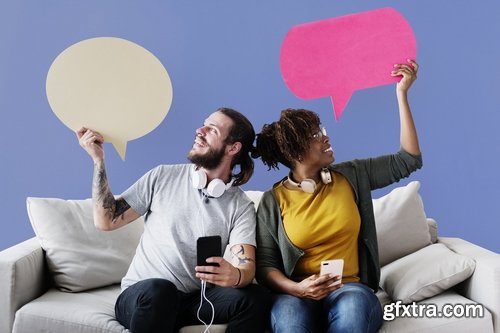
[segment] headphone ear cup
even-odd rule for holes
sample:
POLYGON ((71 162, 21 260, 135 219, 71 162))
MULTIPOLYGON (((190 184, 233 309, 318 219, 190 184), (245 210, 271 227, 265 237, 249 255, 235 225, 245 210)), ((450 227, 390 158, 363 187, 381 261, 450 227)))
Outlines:
POLYGON ((208 185, 206 190, 208 194, 209 195, 216 198, 220 197, 225 192, 226 188, 226 184, 220 179, 213 179, 208 185))
POLYGON ((201 189, 205 188, 207 181, 207 176, 205 172, 201 170, 193 170, 192 175, 192 183, 193 187, 197 189, 201 189))
POLYGON ((316 188, 316 183, 311 179, 304 179, 300 184, 293 181, 289 175, 285 181, 285 185, 296 190, 300 190, 307 193, 311 194, 315 192, 316 188))
POLYGON ((229 186, 231 186, 232 182, 228 183, 231 185, 227 185, 220 179, 213 179, 207 186, 207 174, 202 170, 197 170, 194 167, 191 174, 192 186, 197 189, 202 189, 202 190, 206 188, 206 192, 209 196, 217 198, 221 196, 229 186))
POLYGON ((305 179, 300 183, 300 187, 304 192, 309 193, 311 194, 315 192, 316 188, 316 184, 313 180, 309 179, 305 179))
POLYGON ((320 173, 322 181, 324 184, 328 184, 332 182, 332 179, 330 170, 326 168, 323 168, 320 173))

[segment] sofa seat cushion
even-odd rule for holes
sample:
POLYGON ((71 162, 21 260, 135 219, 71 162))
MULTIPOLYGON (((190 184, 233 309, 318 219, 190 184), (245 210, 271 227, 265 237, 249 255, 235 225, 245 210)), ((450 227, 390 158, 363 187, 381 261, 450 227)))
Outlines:
MULTIPOLYGON (((50 289, 47 293, 27 304, 17 311, 14 324, 13 333, 27 333, 40 332, 63 333, 128 333, 130 332, 115 320, 114 305, 121 289, 117 284, 103 288, 75 293, 62 292, 56 289, 50 289)), ((179 333, 202 333, 205 329, 204 324, 182 327, 179 333)), ((210 326, 210 333, 224 333, 227 325, 222 324, 210 326)))
MULTIPOLYGON (((186 326, 180 329, 178 333, 204 333, 205 331, 205 326, 203 325, 195 325, 191 326, 186 326)), ((211 326, 210 327, 210 333, 225 333, 226 331, 227 325, 225 324, 219 324, 215 325, 215 324, 211 326)))
POLYGON ((125 328, 116 321, 114 313, 114 304, 120 292, 120 288, 117 284, 103 288, 76 293, 72 293, 62 292, 56 289, 50 289, 47 293, 27 304, 16 312, 13 333, 49 332, 54 333, 120 333, 129 332, 125 328))
MULTIPOLYGON (((470 318, 461 317, 437 318, 400 316, 391 321, 385 319, 379 333, 419 332, 434 333, 447 333, 451 332, 458 333, 471 333, 469 332, 493 333, 492 314, 484 307, 484 317, 468 317, 470 318)), ((477 304, 459 294, 453 290, 449 290, 443 293, 416 303, 417 305, 424 304, 431 304, 436 305, 438 310, 442 310, 444 305, 454 305, 477 304)), ((392 302, 388 295, 384 291, 380 291, 376 294, 382 306, 383 314, 386 305, 392 302)))

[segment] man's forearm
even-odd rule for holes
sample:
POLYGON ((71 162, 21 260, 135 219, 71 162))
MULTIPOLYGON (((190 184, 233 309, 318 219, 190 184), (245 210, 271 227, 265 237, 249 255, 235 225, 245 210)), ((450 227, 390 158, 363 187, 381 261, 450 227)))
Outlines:
MULTIPOLYGON (((250 251, 253 253, 246 253, 245 246, 241 245, 236 245, 231 249, 232 259, 233 264, 239 271, 239 276, 237 282, 232 286, 237 287, 243 287, 251 283, 255 276, 255 268, 254 251, 250 251)), ((250 249, 247 245, 247 250, 250 249)))
POLYGON ((104 230, 112 229, 113 224, 115 224, 119 218, 123 218, 123 213, 130 207, 125 200, 121 199, 116 200, 113 195, 110 189, 105 168, 104 161, 94 163, 94 175, 92 192, 93 204, 94 221, 97 227, 104 230))

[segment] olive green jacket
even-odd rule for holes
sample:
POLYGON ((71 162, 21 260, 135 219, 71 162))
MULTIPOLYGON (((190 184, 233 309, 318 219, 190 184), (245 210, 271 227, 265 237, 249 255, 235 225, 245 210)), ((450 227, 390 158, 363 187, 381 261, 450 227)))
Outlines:
MULTIPOLYGON (((414 171, 422 167, 422 157, 409 154, 404 149, 395 154, 366 159, 358 159, 332 165, 328 168, 341 174, 348 180, 354 191, 361 220, 361 224, 358 239, 359 273, 360 281, 375 290, 379 289, 380 271, 375 221, 372 202, 371 191, 391 184, 409 176, 414 171)), ((257 242, 256 263, 257 271, 256 276, 259 283, 266 285, 266 277, 269 272, 276 270, 281 271, 285 276, 290 277, 299 259, 304 255, 304 251, 292 244, 284 230, 280 209, 272 189, 264 192, 257 211, 257 242)), ((273 188, 282 181, 281 179, 273 188)))

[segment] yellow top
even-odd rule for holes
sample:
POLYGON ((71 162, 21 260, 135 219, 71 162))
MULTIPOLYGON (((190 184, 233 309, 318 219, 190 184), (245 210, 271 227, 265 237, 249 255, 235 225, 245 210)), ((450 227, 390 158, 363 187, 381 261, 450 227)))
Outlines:
POLYGON ((358 237, 360 226, 360 216, 355 200, 355 195, 347 179, 340 174, 333 172, 333 182, 329 184, 318 183, 316 191, 312 194, 306 193, 300 190, 288 189, 282 184, 275 187, 274 191, 280 206, 285 231, 291 242, 305 252, 304 256, 299 260, 292 275, 293 279, 299 281, 313 274, 319 274, 321 260, 344 259, 343 282, 359 282, 358 253, 358 237))

